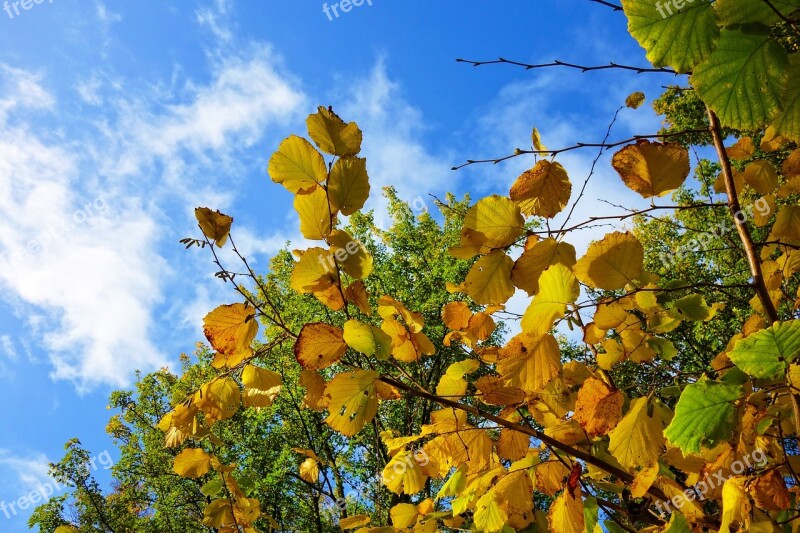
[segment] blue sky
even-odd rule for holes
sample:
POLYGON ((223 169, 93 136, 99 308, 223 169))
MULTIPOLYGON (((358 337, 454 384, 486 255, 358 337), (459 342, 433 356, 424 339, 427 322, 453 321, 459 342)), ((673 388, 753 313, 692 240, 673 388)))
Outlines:
MULTIPOLYGON (((12 502, 46 480, 47 461, 60 459, 65 440, 77 436, 94 454, 115 450, 103 430, 110 413, 105 407, 109 391, 130 385, 134 371, 171 366, 201 338, 201 316, 219 304, 234 301, 236 296, 215 279, 206 254, 185 252, 177 240, 197 233, 192 209, 202 204, 234 215, 236 241, 260 270, 287 241, 303 244, 288 193, 270 182, 264 167, 283 136, 304 131, 304 119, 318 104, 332 105, 345 120, 356 120, 365 132, 364 149, 375 192, 392 184, 406 200, 470 191, 474 198, 507 190, 518 174, 533 162, 525 158, 453 172, 449 168, 469 158, 497 157, 529 146, 531 126, 537 126, 549 148, 601 140, 612 115, 628 94, 641 89, 651 98, 673 77, 607 72, 584 74, 560 68, 530 72, 502 65, 474 68, 455 62, 455 58, 490 59, 502 56, 528 62, 563 60, 597 65, 608 61, 644 65, 644 53, 625 32, 625 16, 585 0, 494 1, 466 0, 373 0, 330 21, 318 0, 210 0, 197 2, 155 1, 46 0, 16 14, 0 11, 0 255, 0 401, 6 408, 0 419, 0 501, 12 502)), ((610 211, 598 198, 632 205, 638 201, 603 164, 575 216, 580 219, 610 211)), ((611 138, 655 132, 660 122, 648 107, 622 112, 611 138)), ((583 182, 595 152, 574 152, 560 158, 576 184, 583 182)), ((28 509, 9 519, 0 514, 1 531, 23 531, 28 509)), ((575 236, 579 248, 600 234, 589 231, 575 236)), ((384 204, 376 195, 368 204, 380 212, 384 204)))

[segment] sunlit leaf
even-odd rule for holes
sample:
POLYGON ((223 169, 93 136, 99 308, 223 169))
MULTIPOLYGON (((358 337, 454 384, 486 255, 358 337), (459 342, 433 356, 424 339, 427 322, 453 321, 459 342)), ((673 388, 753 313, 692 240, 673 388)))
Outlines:
POLYGON ((327 171, 323 157, 306 139, 293 135, 281 142, 278 151, 270 158, 268 171, 273 181, 281 184, 293 193, 312 191, 318 184, 324 182, 327 178, 327 171))
POLYGON ((214 241, 219 248, 223 247, 227 241, 233 220, 233 218, 218 211, 213 211, 206 207, 199 207, 195 209, 195 215, 204 234, 210 241, 214 241))
POLYGON ((346 351, 347 347, 341 329, 324 323, 310 323, 304 325, 299 334, 294 346, 294 354, 299 363, 306 369, 319 369, 326 368, 339 361, 346 351))
POLYGON ((619 174, 625 184, 645 198, 656 196, 661 196, 681 186, 688 176, 690 169, 688 152, 686 148, 676 143, 662 143, 639 140, 636 144, 627 146, 616 153, 612 159, 612 165, 619 174))
POLYGON ((571 184, 567 172, 560 163, 542 159, 537 163, 535 167, 523 173, 512 186, 509 195, 512 200, 518 203, 522 212, 527 215, 533 215, 551 218, 561 212, 567 204, 571 195, 571 184))

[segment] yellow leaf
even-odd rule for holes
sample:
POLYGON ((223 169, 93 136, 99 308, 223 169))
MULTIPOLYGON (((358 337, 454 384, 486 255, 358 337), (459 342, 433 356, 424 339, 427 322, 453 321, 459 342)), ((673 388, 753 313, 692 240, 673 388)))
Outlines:
POLYGON ((509 387, 505 385, 505 379, 501 376, 483 376, 473 383, 480 393, 480 399, 485 403, 496 405, 513 405, 521 403, 525 398, 525 393, 521 388, 513 387, 509 387))
POLYGON ((251 365, 247 365, 242 372, 242 383, 244 387, 243 394, 243 404, 247 407, 270 407, 280 391, 283 383, 281 375, 272 371, 251 365))
POLYGON ((630 409, 610 433, 609 451, 621 464, 629 469, 633 469, 640 466, 647 467, 656 464, 665 442, 663 431, 665 426, 658 410, 654 409, 649 413, 647 396, 631 400, 630 409))
POLYGON ((387 464, 382 473, 382 482, 388 490, 396 494, 413 494, 419 492, 424 487, 426 478, 419 465, 414 453, 410 451, 404 451, 395 455, 387 464))
POLYGON ((791 506, 791 496, 781 475, 777 470, 770 470, 770 471, 758 477, 749 488, 757 507, 766 511, 780 511, 789 509, 791 506))
POLYGON ((214 241, 218 247, 222 248, 227 241, 232 223, 233 223, 233 218, 218 211, 213 211, 206 207, 199 207, 195 209, 195 215, 204 234, 210 241, 214 241))
POLYGON ((549 496, 554 496, 557 492, 563 488, 564 479, 568 477, 570 473, 570 469, 558 460, 554 459, 539 464, 535 466, 536 489, 541 492, 549 496))
POLYGON ((515 262, 501 250, 495 250, 484 256, 474 263, 465 280, 465 292, 478 304, 498 304, 506 302, 514 293, 514 287, 511 281, 511 272, 515 262))
POLYGON ((326 238, 331 231, 331 226, 334 216, 329 205, 325 188, 319 187, 308 193, 297 193, 294 199, 294 207, 299 216, 301 232, 305 238, 312 240, 322 240, 326 238))
POLYGON ((526 291, 530 295, 535 295, 539 289, 538 281, 542 273, 549 267, 555 264, 562 264, 570 268, 576 264, 576 254, 575 249, 571 244, 559 242, 552 238, 548 238, 535 244, 518 258, 514 265, 511 276, 512 281, 516 287, 526 291))
POLYGON ((557 162, 541 159, 535 167, 523 173, 511 187, 509 196, 513 201, 518 203, 522 212, 526 215, 533 215, 552 218, 564 209, 568 202, 571 195, 571 183, 564 167, 557 162))
POLYGON ((787 180, 795 177, 800 176, 800 148, 797 148, 785 159, 782 165, 782 170, 781 172, 787 180))
POLYGON ((635 498, 639 498, 644 497, 656 479, 660 469, 659 464, 655 464, 652 466, 647 466, 638 472, 633 481, 630 488, 631 496, 635 498))
POLYGON ((477 501, 474 517, 475 526, 481 531, 488 533, 495 533, 502 530, 507 520, 508 516, 505 510, 499 503, 495 497, 495 490, 489 490, 477 501))
POLYGON ((280 145, 278 151, 274 153, 269 162, 268 171, 273 181, 282 185, 293 193, 312 191, 318 184, 324 182, 327 178, 327 171, 323 157, 306 139, 293 135, 283 141, 280 145))
POLYGON ((773 192, 779 185, 779 178, 777 172, 771 163, 766 160, 759 160, 751 163, 747 166, 744 172, 744 178, 747 184, 751 186, 755 191, 761 194, 768 194, 773 192))
POLYGON ((319 480, 319 465, 318 461, 313 458, 308 457, 301 464, 299 468, 300 477, 310 483, 317 483, 319 480))
POLYGON ((245 304, 237 303, 238 304, 224 305, 220 306, 205 316, 204 321, 204 333, 212 347, 225 356, 235 356, 243 353, 248 355, 252 352, 251 345, 258 331, 258 323, 255 319, 255 309, 245 304))
POLYGON ((373 269, 373 257, 360 242, 356 240, 347 233, 341 230, 334 230, 328 238, 328 242, 331 246, 331 251, 337 263, 341 265, 342 270, 350 276, 357 279, 362 279, 368 277, 373 269))
POLYGON ((342 530, 352 529, 363 526, 369 523, 372 519, 367 515, 356 515, 349 517, 341 519, 339 525, 342 530))
POLYGON ((503 458, 512 461, 520 460, 526 456, 530 441, 530 437, 524 433, 506 428, 501 430, 497 445, 497 452, 503 458))
POLYGON ((537 128, 534 127, 531 136, 532 146, 535 151, 542 152, 547 152, 547 147, 542 143, 540 134, 537 128))
POLYGON ((203 525, 215 528, 222 528, 226 526, 230 526, 236 523, 233 510, 230 501, 226 498, 222 498, 214 501, 207 505, 204 509, 203 525))
POLYGON ((293 268, 290 280, 291 287, 300 294, 307 294, 321 292, 330 288, 338 279, 336 273, 334 256, 327 250, 319 247, 314 247, 305 251, 293 268))
MULTIPOLYGON (((622 305, 617 302, 610 302, 612 303, 598 305, 597 310, 594 316, 594 322, 597 327, 604 330, 614 329, 621 325, 629 315, 622 305)), ((643 293, 637 293, 637 295, 643 293)))
POLYGON ((465 216, 461 236, 461 244, 480 247, 481 253, 486 253, 492 249, 503 248, 512 244, 524 233, 524 220, 516 203, 505 197, 495 195, 482 199, 470 208, 465 216))
POLYGON ((642 92, 635 92, 626 97, 625 103, 628 108, 634 109, 638 109, 645 100, 645 94, 642 92))
POLYGON ((385 319, 399 315, 402 317, 405 323, 413 333, 421 331, 424 325, 424 319, 421 313, 417 312, 413 312, 407 309, 404 304, 389 296, 382 296, 379 300, 378 314, 385 319))
POLYGON ((472 316, 472 312, 466 302, 458 301, 447 303, 443 308, 442 315, 445 325, 450 329, 456 331, 461 331, 468 328, 470 319, 472 316))
POLYGON ((625 184, 645 198, 660 196, 681 186, 690 173, 689 155, 687 149, 676 143, 662 143, 639 140, 636 144, 627 146, 615 154, 612 159, 612 165, 619 174, 625 184))
POLYGON ((510 340, 502 353, 505 357, 497 362, 497 371, 505 380, 506 385, 519 388, 529 393, 541 390, 552 380, 559 375, 561 368, 561 355, 557 340, 551 335, 535 335, 523 333, 510 340))
POLYGON ((416 522, 419 514, 415 505, 407 503, 400 503, 391 508, 390 513, 392 524, 395 528, 402 529, 412 527, 416 522))
POLYGON ((360 152, 362 140, 362 133, 354 121, 347 124, 329 108, 319 105, 317 113, 309 115, 306 122, 309 135, 321 150, 328 154, 342 157, 353 156, 360 152))
POLYGON ((339 361, 346 351, 347 345, 344 340, 342 330, 328 324, 320 323, 310 323, 304 325, 299 334, 294 346, 294 354, 299 363, 306 369, 321 369, 326 368, 339 361))
POLYGON ((719 533, 729 533, 731 526, 737 526, 733 529, 741 531, 748 531, 749 527, 751 506, 744 488, 747 478, 738 476, 734 476, 725 481, 722 490, 722 506, 721 523, 719 533))
POLYGON ((464 376, 477 370, 480 366, 479 361, 472 359, 468 359, 451 364, 448 368, 445 374, 441 377, 436 389, 437 395, 446 397, 461 396, 465 394, 467 387, 467 382, 464 378, 464 376))
POLYGON ((583 505, 579 495, 574 497, 569 491, 565 490, 552 504, 548 513, 549 531, 556 533, 584 533, 585 525, 583 511, 583 505))
POLYGON ((325 391, 329 403, 328 408, 329 414, 325 421, 333 428, 346 436, 352 436, 359 432, 365 424, 373 419, 377 411, 378 402, 375 387, 379 374, 373 371, 360 370, 353 372, 337 374, 328 384, 325 391))
POLYGON ((173 468, 174 472, 182 477, 189 478, 199 478, 210 472, 212 456, 199 447, 194 449, 185 449, 174 458, 173 468))
POLYGON ((569 268, 561 264, 555 264, 547 269, 539 278, 539 292, 526 310, 521 321, 521 327, 524 332, 535 334, 545 334, 551 330, 556 320, 563 317, 569 304, 574 303, 579 294, 580 289, 577 279, 569 268))
POLYGON ((332 169, 328 184, 328 192, 331 206, 345 215, 352 215, 363 207, 370 194, 370 186, 366 166, 366 160, 362 158, 349 157, 337 160, 332 169))
POLYGON ((348 302, 354 304, 363 313, 368 316, 371 316, 371 309, 369 304, 368 295, 364 284, 362 280, 356 280, 346 287, 344 291, 344 295, 347 301, 348 302))
POLYGON ((800 241, 800 206, 792 205, 784 205, 779 210, 771 233, 771 237, 790 242, 796 241, 800 241))
POLYGON ((583 283, 591 287, 606 290, 617 290, 636 279, 641 275, 643 267, 644 249, 638 239, 631 233, 614 232, 606 235, 601 241, 596 241, 591 244, 586 254, 578 261, 574 267, 575 276, 583 283))
POLYGON ((590 437, 604 435, 616 426, 622 415, 622 408, 625 397, 621 391, 613 389, 603 381, 594 377, 590 377, 584 383, 578 393, 576 402, 574 418, 578 421, 590 437))
POLYGON ((80 530, 73 526, 69 525, 61 525, 63 526, 59 526, 55 529, 54 533, 80 533, 80 530))
POLYGON ((753 141, 750 137, 742 137, 732 146, 726 149, 727 154, 731 159, 738 160, 746 160, 753 156, 755 152, 755 145, 753 141))
POLYGON ((196 402, 199 409, 203 411, 206 415, 205 420, 210 424, 230 418, 238 411, 241 401, 241 392, 237 383, 229 377, 215 379, 203 385, 195 395, 196 402))
POLYGON ((386 360, 391 355, 392 341, 391 337, 380 329, 374 326, 369 325, 350 319, 344 325, 344 329, 343 340, 353 349, 366 355, 373 356, 381 360, 386 360))
POLYGON ((327 383, 323 377, 317 372, 313 370, 303 370, 300 375, 299 384, 306 388, 306 394, 303 400, 303 406, 315 410, 322 410, 327 407, 327 399, 324 394, 327 383))

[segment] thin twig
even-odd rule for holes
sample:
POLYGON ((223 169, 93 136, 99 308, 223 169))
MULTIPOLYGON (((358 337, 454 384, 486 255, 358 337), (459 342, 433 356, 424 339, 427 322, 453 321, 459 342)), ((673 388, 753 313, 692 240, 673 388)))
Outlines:
POLYGON ((647 135, 637 135, 630 138, 610 143, 577 143, 571 146, 555 150, 526 150, 518 149, 513 154, 493 159, 473 160, 469 160, 465 163, 451 168, 451 170, 457 170, 473 164, 488 163, 497 164, 516 157, 527 154, 556 155, 567 152, 585 148, 601 148, 605 150, 640 140, 649 139, 661 139, 674 137, 694 133, 706 133, 707 129, 692 129, 676 132, 647 135))
POLYGON ((683 74, 667 68, 640 67, 620 64, 614 62, 610 62, 606 65, 598 65, 588 66, 565 62, 560 60, 555 60, 549 63, 532 64, 506 59, 501 57, 495 60, 488 60, 482 61, 459 58, 455 60, 461 63, 465 63, 475 67, 496 64, 503 64, 522 67, 526 70, 554 67, 562 67, 575 69, 579 70, 583 73, 593 71, 615 69, 633 71, 638 74, 647 73, 662 73, 676 75, 683 74))

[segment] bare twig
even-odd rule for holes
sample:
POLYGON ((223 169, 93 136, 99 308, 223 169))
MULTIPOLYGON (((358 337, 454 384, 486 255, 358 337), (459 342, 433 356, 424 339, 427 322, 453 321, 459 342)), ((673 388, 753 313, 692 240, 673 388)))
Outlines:
POLYGON ((664 68, 641 67, 619 64, 614 62, 610 62, 606 65, 599 65, 587 66, 556 60, 550 63, 532 64, 506 59, 501 57, 495 60, 488 60, 482 61, 459 58, 455 60, 461 63, 465 63, 475 67, 496 64, 503 64, 521 67, 528 70, 552 67, 562 67, 580 70, 581 72, 585 72, 614 69, 632 71, 638 74, 647 73, 662 73, 676 75, 682 75, 672 69, 664 68))
POLYGON ((637 135, 630 138, 610 143, 605 142, 601 143, 577 143, 571 146, 555 150, 516 150, 514 154, 492 159, 474 160, 469 160, 465 163, 454 167, 450 170, 458 170, 467 166, 475 164, 486 163, 498 164, 507 160, 527 154, 553 155, 585 148, 601 148, 605 150, 637 141, 645 139, 662 139, 680 136, 692 133, 706 133, 707 129, 693 129, 675 132, 661 134, 643 135, 637 135))

